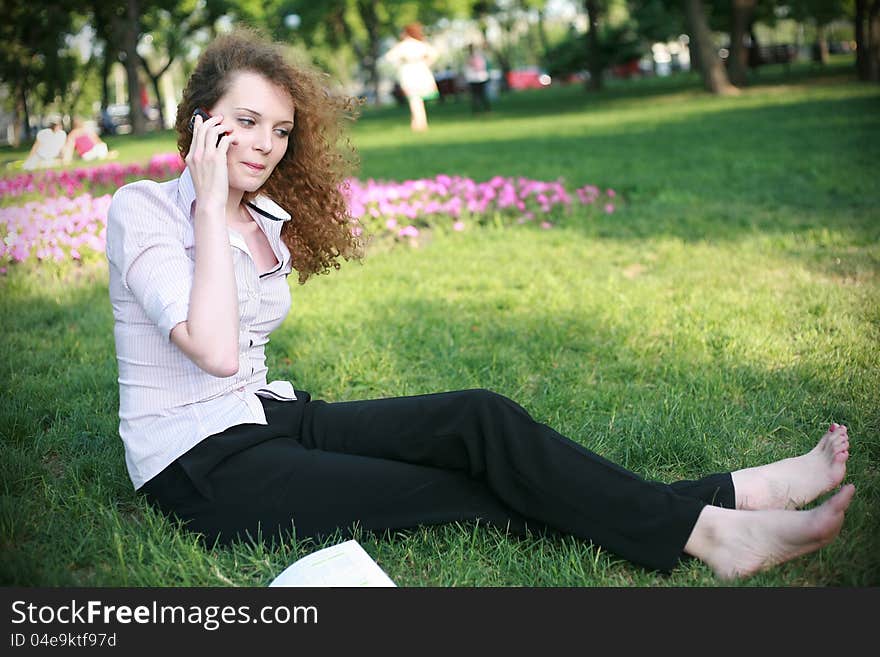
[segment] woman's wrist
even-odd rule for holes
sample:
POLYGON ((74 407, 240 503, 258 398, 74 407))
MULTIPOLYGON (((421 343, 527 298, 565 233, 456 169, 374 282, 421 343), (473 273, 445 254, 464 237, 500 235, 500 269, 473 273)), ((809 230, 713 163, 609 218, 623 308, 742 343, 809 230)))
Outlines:
POLYGON ((207 203, 197 202, 197 206, 195 214, 196 219, 202 222, 209 221, 218 221, 222 220, 225 224, 225 205, 221 205, 220 203, 207 203))

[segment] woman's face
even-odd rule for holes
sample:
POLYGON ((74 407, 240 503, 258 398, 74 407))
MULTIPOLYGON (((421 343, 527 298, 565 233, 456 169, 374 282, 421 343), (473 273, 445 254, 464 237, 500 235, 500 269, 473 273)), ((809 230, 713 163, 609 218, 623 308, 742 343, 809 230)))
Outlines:
POLYGON ((208 112, 213 115, 222 114, 222 124, 232 127, 227 157, 228 177, 230 189, 245 192, 255 192, 263 185, 286 152, 294 123, 294 104, 288 93, 259 74, 247 70, 234 73, 228 90, 208 112))

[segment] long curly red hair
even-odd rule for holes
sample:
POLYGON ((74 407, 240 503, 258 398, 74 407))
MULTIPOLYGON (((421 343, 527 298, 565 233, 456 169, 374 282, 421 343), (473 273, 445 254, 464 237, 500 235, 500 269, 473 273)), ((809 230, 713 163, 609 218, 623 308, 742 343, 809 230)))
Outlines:
POLYGON ((345 181, 358 165, 357 153, 345 133, 346 124, 357 118, 360 100, 331 92, 329 77, 307 62, 290 62, 280 44, 272 43, 254 29, 240 28, 213 41, 201 55, 183 93, 176 115, 177 145, 182 158, 188 153, 192 138, 188 128, 191 115, 196 108, 212 107, 227 91, 233 74, 242 71, 256 72, 289 93, 295 107, 295 122, 287 150, 277 166, 258 193, 264 193, 290 213, 294 219, 284 223, 281 235, 291 254, 292 266, 298 273, 299 282, 304 283, 313 274, 326 273, 341 266, 340 259, 362 258, 364 245, 343 195, 345 181))

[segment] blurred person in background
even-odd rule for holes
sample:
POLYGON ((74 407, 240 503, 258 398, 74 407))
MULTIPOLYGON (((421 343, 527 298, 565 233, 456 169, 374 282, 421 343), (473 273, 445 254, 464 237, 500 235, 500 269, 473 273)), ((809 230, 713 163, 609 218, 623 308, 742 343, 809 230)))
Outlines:
POLYGON ((437 51, 426 41, 419 23, 411 23, 404 28, 400 36, 400 41, 393 46, 384 57, 389 62, 396 67, 400 86, 407 99, 411 114, 411 129, 416 132, 426 131, 428 126, 424 100, 435 100, 440 94, 430 66, 437 60, 437 51))
POLYGON ((474 113, 484 110, 491 111, 488 95, 488 89, 489 77, 487 60, 481 49, 473 44, 468 44, 468 56, 465 65, 464 73, 471 95, 471 108, 474 113))
POLYGON ((59 158, 66 142, 67 134, 62 128, 60 120, 52 119, 48 127, 44 128, 37 133, 35 141, 29 154, 23 165, 23 170, 32 170, 54 166, 61 163, 59 158))
POLYGON ((73 119, 73 128, 67 138, 63 150, 63 159, 64 163, 72 162, 74 151, 85 161, 103 160, 108 158, 113 159, 118 155, 117 151, 110 151, 107 145, 92 128, 86 125, 79 116, 73 119))

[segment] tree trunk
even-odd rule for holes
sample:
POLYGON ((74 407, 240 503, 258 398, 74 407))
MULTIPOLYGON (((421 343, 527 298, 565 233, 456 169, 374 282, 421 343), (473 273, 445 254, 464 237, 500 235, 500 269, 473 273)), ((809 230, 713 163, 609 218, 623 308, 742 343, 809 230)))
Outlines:
POLYGON ((816 27, 817 31, 816 37, 817 41, 816 45, 817 51, 817 60, 822 66, 826 66, 829 61, 829 49, 825 31, 826 25, 818 23, 816 27))
POLYGON ((745 42, 748 34, 748 30, 751 20, 751 16, 757 0, 732 0, 732 22, 730 36, 730 50, 728 68, 731 82, 740 88, 747 84, 748 66, 748 48, 745 42))
POLYGON ((92 1, 91 10, 97 39, 103 42, 103 49, 100 75, 101 87, 101 110, 106 109, 110 103, 108 79, 111 71, 112 65, 118 58, 118 41, 112 31, 115 26, 112 20, 108 21, 105 13, 101 11, 101 7, 97 1, 92 1))
POLYGON ((357 5, 358 11, 366 29, 368 37, 366 55, 362 60, 362 64, 367 72, 368 84, 372 89, 376 104, 379 104, 379 77, 377 68, 380 44, 379 29, 379 20, 374 3, 368 0, 358 0, 357 5))
MULTIPOLYGON (((159 83, 162 77, 168 70, 175 60, 169 56, 169 60, 161 69, 158 73, 153 74, 149 67, 148 62, 140 56, 139 60, 142 68, 150 80, 156 97, 159 114, 159 124, 163 129, 165 126, 164 105, 159 83)), ((172 46, 169 50, 174 51, 172 46)))
POLYGON ((855 0, 855 11, 854 28, 856 44, 856 68, 859 79, 864 80, 869 80, 869 72, 868 68, 869 64, 867 35, 865 31, 865 22, 867 14, 868 4, 868 0, 855 0))
POLYGON ((127 12, 124 33, 125 66, 127 75, 128 103, 133 134, 140 135, 145 134, 146 130, 145 118, 140 104, 141 90, 140 81, 137 73, 139 61, 139 56, 137 52, 137 45, 139 36, 140 14, 139 0, 127 0, 127 12))
POLYGON ((103 111, 109 104, 109 90, 108 79, 114 59, 109 50, 109 45, 105 43, 105 45, 101 70, 101 107, 103 111))
POLYGON ((67 98, 68 102, 68 109, 67 114, 71 117, 75 116, 75 109, 79 99, 81 97, 85 87, 85 82, 93 69, 95 62, 95 56, 92 50, 89 60, 79 73, 80 77, 78 80, 74 80, 72 84, 67 98))
POLYGON ((880 82, 880 0, 874 0, 868 15, 868 49, 867 58, 868 62, 867 69, 867 81, 880 82))
POLYGON ((725 70, 712 43, 711 34, 701 0, 684 0, 686 14, 691 30, 691 43, 699 53, 700 66, 705 88, 713 94, 735 94, 739 91, 730 84, 725 70))
POLYGON ((544 14, 546 10, 544 7, 540 7, 537 11, 538 20, 537 23, 537 27, 538 35, 542 52, 542 57, 549 49, 549 43, 546 31, 545 18, 544 14))
POLYGON ((602 75, 603 71, 598 31, 599 29, 599 20, 600 4, 598 0, 585 0, 585 8, 588 14, 589 24, 587 47, 587 56, 588 68, 590 75, 587 84, 588 90, 594 91, 598 91, 602 89, 602 75))
POLYGON ((700 59, 700 55, 699 48, 695 39, 691 36, 688 43, 690 70, 702 74, 702 63, 700 59))
POLYGON ((163 101, 160 89, 159 81, 161 77, 162 73, 157 76, 150 75, 150 77, 153 89, 156 96, 159 115, 159 124, 161 128, 165 128, 165 120, 163 106, 163 101))
POLYGON ((30 139, 29 111, 27 101, 27 84, 25 79, 21 79, 18 88, 18 93, 19 97, 16 103, 18 110, 16 119, 21 118, 21 121, 16 124, 14 131, 13 140, 14 146, 18 147, 21 143, 23 138, 25 141, 30 139))
POLYGON ((749 30, 750 42, 748 60, 749 68, 758 71, 763 62, 763 58, 761 54, 761 46, 754 29, 754 20, 750 23, 749 30))

